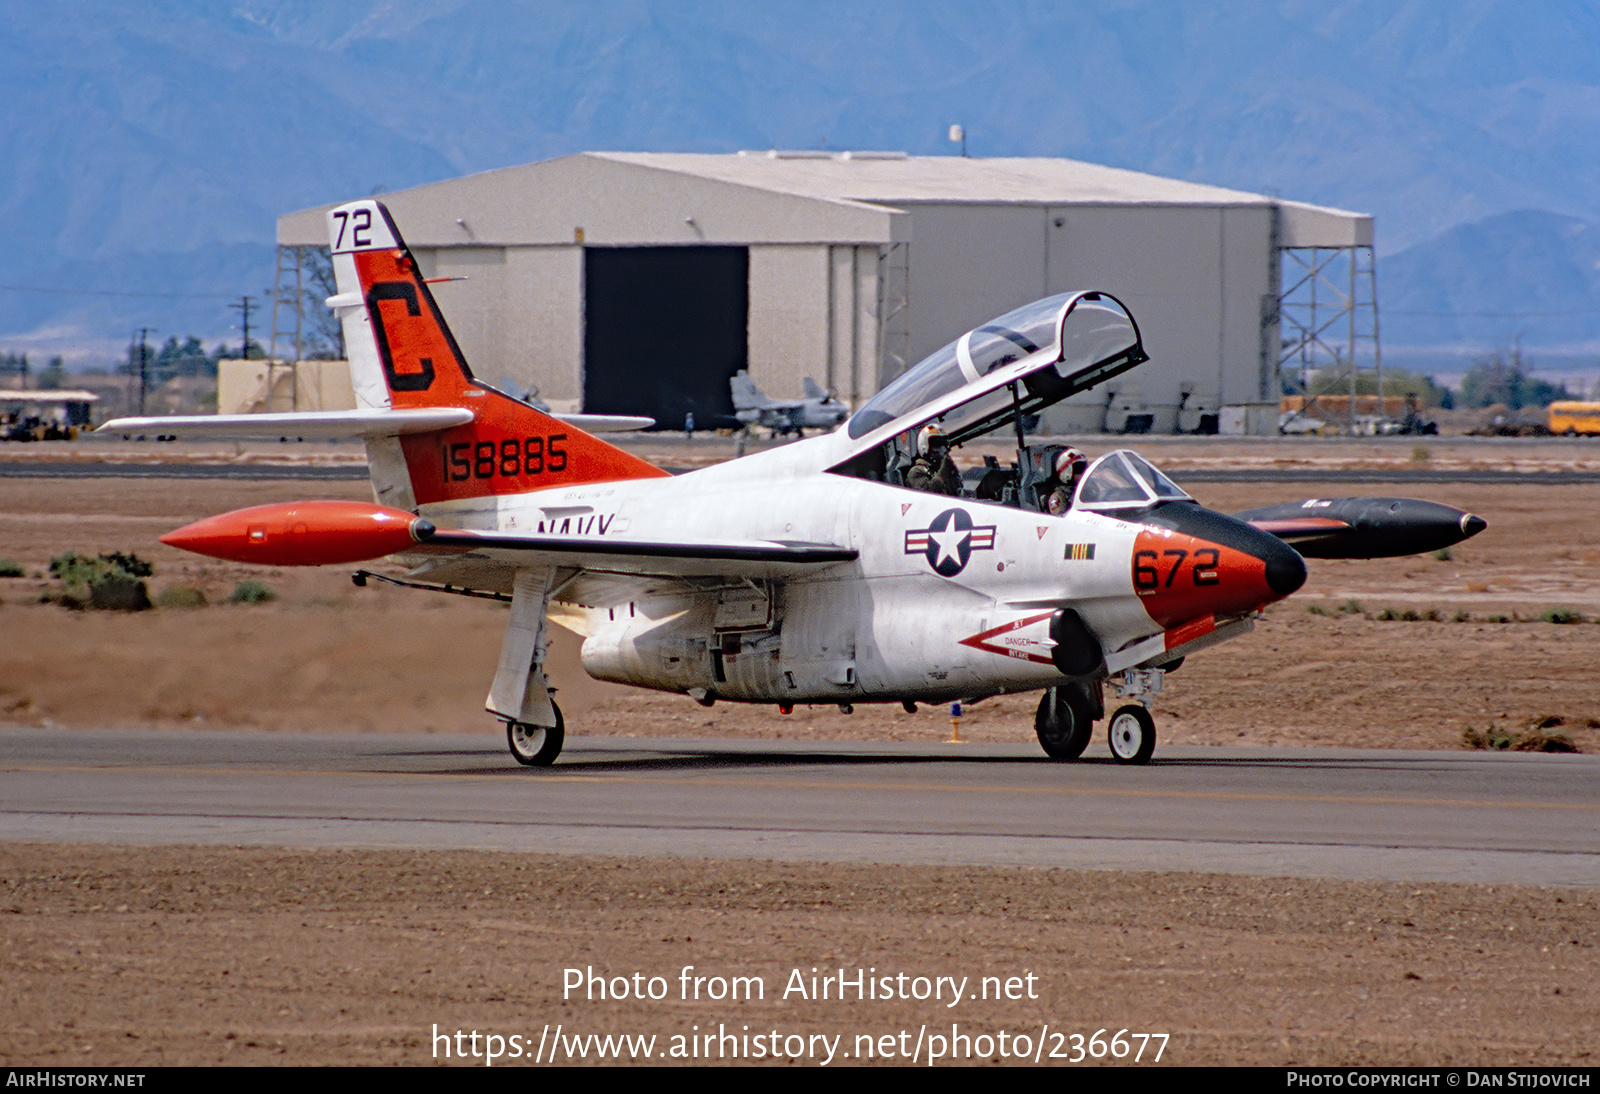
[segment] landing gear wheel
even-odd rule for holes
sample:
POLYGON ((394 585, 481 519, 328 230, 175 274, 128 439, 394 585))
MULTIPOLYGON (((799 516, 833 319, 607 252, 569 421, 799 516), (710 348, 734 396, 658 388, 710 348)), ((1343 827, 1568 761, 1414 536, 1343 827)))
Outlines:
POLYGON ((1073 760, 1079 758, 1088 744, 1093 734, 1093 713, 1088 700, 1078 689, 1057 687, 1046 690, 1041 699, 1036 716, 1036 734, 1043 749, 1051 758, 1059 760, 1073 760))
POLYGON ((1156 741, 1156 733, 1153 719, 1145 708, 1136 704, 1129 704, 1118 709, 1112 716, 1108 724, 1108 733, 1110 748, 1114 759, 1120 764, 1141 765, 1148 763, 1153 753, 1156 741))
POLYGON ((552 703, 555 713, 555 726, 543 727, 512 721, 507 724, 508 745, 513 756, 519 763, 527 766, 542 767, 551 765, 559 754, 564 744, 564 721, 560 708, 552 703))

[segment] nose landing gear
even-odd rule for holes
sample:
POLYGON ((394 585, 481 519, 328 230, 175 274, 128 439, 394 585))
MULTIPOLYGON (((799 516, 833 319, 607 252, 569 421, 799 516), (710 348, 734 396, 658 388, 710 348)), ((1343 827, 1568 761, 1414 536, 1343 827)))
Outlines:
POLYGON ((1108 722, 1108 740, 1113 757, 1119 764, 1140 765, 1149 763, 1157 741, 1154 721, 1147 708, 1150 697, 1160 693, 1163 687, 1165 673, 1173 664, 1162 668, 1128 669, 1123 672, 1121 680, 1115 686, 1118 697, 1136 700, 1117 709, 1108 722))
POLYGON ((1156 741, 1156 733, 1153 718, 1143 706, 1138 704, 1127 704, 1117 710, 1112 716, 1108 724, 1108 738, 1113 757, 1119 764, 1140 765, 1148 763, 1153 753, 1156 741))

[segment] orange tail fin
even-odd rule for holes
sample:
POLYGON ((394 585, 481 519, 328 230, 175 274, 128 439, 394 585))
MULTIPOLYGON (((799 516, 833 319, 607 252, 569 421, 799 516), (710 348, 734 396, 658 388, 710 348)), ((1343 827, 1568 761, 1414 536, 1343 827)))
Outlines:
MULTIPOLYGON (((568 423, 556 419, 475 379, 400 233, 382 202, 368 199, 331 209, 327 218, 339 293, 328 304, 341 312, 357 398, 363 405, 405 408, 448 406, 469 408, 475 416, 471 424, 398 438, 415 505, 608 481, 664 476, 669 473, 568 423)), ((378 453, 370 453, 377 481, 378 453)))

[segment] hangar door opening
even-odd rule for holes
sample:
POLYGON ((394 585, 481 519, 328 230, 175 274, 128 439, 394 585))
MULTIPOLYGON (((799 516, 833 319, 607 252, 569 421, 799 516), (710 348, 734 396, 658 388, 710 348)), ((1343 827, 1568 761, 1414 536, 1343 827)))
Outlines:
POLYGON ((695 429, 736 426, 728 381, 747 364, 749 257, 746 246, 586 248, 585 252, 584 411, 591 413, 650 415, 662 429, 683 429, 687 415, 693 414, 695 429))

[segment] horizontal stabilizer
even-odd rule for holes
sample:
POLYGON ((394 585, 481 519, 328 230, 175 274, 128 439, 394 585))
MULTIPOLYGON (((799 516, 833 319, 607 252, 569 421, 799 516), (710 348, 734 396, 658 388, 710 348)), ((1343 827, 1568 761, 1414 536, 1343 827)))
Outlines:
POLYGON ((96 429, 97 436, 143 437, 169 437, 199 440, 328 440, 396 436, 435 432, 472 423, 474 413, 466 407, 430 407, 407 409, 383 408, 314 412, 116 418, 96 429))
POLYGON ((560 413, 547 411, 549 417, 577 427, 591 434, 648 430, 657 423, 653 417, 624 415, 608 415, 577 413, 560 413))

